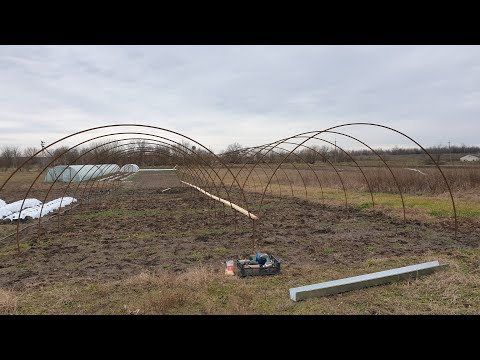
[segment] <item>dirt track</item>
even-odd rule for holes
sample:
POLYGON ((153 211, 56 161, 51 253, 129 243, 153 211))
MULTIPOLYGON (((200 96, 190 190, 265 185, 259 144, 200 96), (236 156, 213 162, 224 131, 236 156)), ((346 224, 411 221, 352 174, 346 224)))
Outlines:
MULTIPOLYGON (((212 201, 181 186, 174 174, 138 174, 131 182, 125 182, 120 190, 89 208, 81 206, 64 219, 59 233, 53 221, 46 229, 46 233, 38 242, 36 238, 26 241, 29 248, 18 255, 11 252, 0 252, 0 287, 17 289, 62 281, 73 278, 78 280, 93 279, 97 280, 118 279, 145 271, 182 271, 199 262, 212 265, 223 271, 223 261, 244 256, 252 252, 252 235, 251 220, 237 213, 238 229, 234 234, 234 214, 229 208, 224 216, 220 205, 212 209, 212 201), (161 191, 168 187, 173 188, 165 193, 161 191)), ((304 263, 352 265, 376 257, 423 254, 433 250, 439 253, 448 253, 459 247, 479 247, 480 240, 469 227, 454 239, 452 228, 435 225, 427 226, 418 222, 403 222, 372 211, 327 207, 291 198, 270 198, 267 209, 262 215, 256 234, 261 250, 273 253, 280 258, 286 271, 294 270, 304 263)), ((259 195, 247 194, 251 199, 259 195)))

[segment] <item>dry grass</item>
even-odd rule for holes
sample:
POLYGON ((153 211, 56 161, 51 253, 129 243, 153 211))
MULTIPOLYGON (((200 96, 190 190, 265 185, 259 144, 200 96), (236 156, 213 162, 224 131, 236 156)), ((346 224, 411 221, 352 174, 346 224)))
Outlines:
POLYGON ((0 315, 4 315, 13 314, 16 312, 17 306, 17 295, 12 291, 8 291, 0 289, 0 315))
MULTIPOLYGON (((398 194, 398 187, 389 170, 385 167, 367 167, 363 169, 365 176, 352 164, 337 165, 338 175, 331 166, 313 164, 310 168, 304 164, 284 164, 272 178, 273 171, 277 164, 257 166, 249 176, 252 169, 251 164, 239 173, 240 167, 232 167, 232 171, 237 177, 241 185, 246 180, 246 189, 253 191, 262 191, 268 180, 272 177, 271 187, 275 190, 278 185, 292 186, 316 188, 321 186, 327 189, 342 189, 341 179, 347 191, 352 191, 368 192, 369 188, 365 178, 366 177, 373 192, 398 194)), ((407 170, 408 166, 391 168, 403 193, 413 195, 436 195, 445 193, 447 189, 442 176, 436 167, 420 167, 416 168, 427 175, 423 175, 415 171, 407 170)), ((480 166, 471 166, 463 168, 442 168, 453 192, 460 193, 469 192, 480 188, 480 166)), ((38 174, 38 170, 18 172, 8 183, 6 187, 24 187, 31 184, 38 174)), ((204 178, 210 180, 206 174, 208 173, 218 186, 220 186, 220 178, 224 178, 224 182, 229 186, 233 181, 232 175, 224 169, 216 169, 219 177, 211 171, 200 172, 204 178)), ((0 186, 5 181, 12 171, 0 172, 0 186)), ((45 187, 42 182, 44 176, 40 176, 37 187, 45 187)), ((7 192, 6 188, 1 192, 7 192)))
MULTIPOLYGON (((272 164, 272 169, 266 165, 261 166, 250 174, 251 166, 239 172, 240 168, 232 169, 241 185, 245 184, 245 191, 262 194, 270 177, 272 180, 266 194, 280 196, 291 196, 320 202, 330 205, 345 205, 345 197, 340 177, 346 190, 348 204, 362 208, 368 208, 373 205, 369 188, 365 179, 360 171, 349 166, 339 166, 339 174, 330 168, 314 165, 315 173, 310 170, 305 169, 306 165, 297 164, 298 171, 290 164, 285 165, 272 177, 276 165, 272 164)), ((402 168, 393 169, 402 193, 407 211, 407 218, 422 220, 434 220, 453 217, 453 208, 450 195, 441 175, 436 168, 429 167, 420 169, 425 175, 402 168)), ((478 194, 480 187, 480 167, 474 166, 468 168, 458 169, 443 168, 451 187, 457 210, 457 217, 480 219, 480 199, 478 194)), ((390 214, 403 217, 402 202, 398 188, 390 172, 385 168, 366 168, 364 172, 372 190, 376 208, 381 209, 390 214)), ((225 169, 219 169, 220 178, 225 175, 225 182, 228 188, 234 179, 225 169)), ((240 195, 233 193, 235 197, 234 202, 245 203, 240 195)), ((217 186, 220 190, 221 196, 226 196, 217 178, 217 186)), ((252 200, 253 209, 259 204, 252 200)), ((236 182, 232 188, 237 189, 236 182)))
MULTIPOLYGON (((180 274, 171 272, 153 273, 142 273, 130 278, 118 281, 100 282, 83 279, 76 279, 28 289, 21 293, 0 288, 0 314, 245 314, 480 314, 480 249, 457 250, 447 254, 434 253, 423 256, 370 259, 354 268, 342 267, 332 268, 286 264, 280 276, 252 278, 225 277, 223 273, 209 267, 200 265, 180 274), (408 282, 403 282, 295 303, 289 299, 288 288, 393 268, 437 259, 450 265, 446 270, 408 282)), ((406 203, 410 211, 407 215, 419 217, 431 213, 435 216, 450 216, 450 202, 432 170, 421 170, 429 174, 429 183, 422 175, 396 168, 402 175, 402 185, 406 193, 406 203)), ((479 168, 470 171, 449 170, 459 207, 465 216, 480 217, 479 180, 479 168)), ((375 200, 380 207, 397 210, 401 204, 394 186, 387 178, 384 170, 370 169, 367 175, 375 191, 375 200)), ((349 203, 360 206, 368 203, 369 199, 364 179, 358 171, 342 170, 341 175, 348 191, 349 203)), ((305 168, 301 169, 302 178, 293 168, 286 166, 285 171, 294 183, 294 196, 304 197, 303 180, 308 188, 309 200, 321 201, 319 188, 315 175, 305 168)), ((340 204, 344 201, 336 173, 320 167, 317 172, 322 182, 327 203, 340 204)), ((258 171, 247 184, 246 190, 260 193, 268 178, 269 170, 265 169, 268 174, 258 171)), ((279 182, 272 185, 273 194, 278 194, 279 184, 283 195, 289 194, 290 186, 285 174, 279 174, 279 182)), ((19 175, 17 184, 24 186, 34 179, 34 172, 24 172, 19 175)), ((246 172, 238 177, 245 180, 246 172)))
POLYGON ((142 273, 124 280, 101 283, 86 280, 69 282, 31 289, 22 294, 0 291, 0 307, 4 313, 77 314, 480 314, 480 249, 454 251, 449 254, 430 254, 423 256, 370 259, 354 268, 341 267, 333 268, 289 264, 278 276, 251 278, 226 277, 221 271, 200 265, 182 274, 170 272, 156 273, 142 273), (446 269, 418 279, 374 287, 295 303, 289 299, 289 288, 324 281, 363 274, 433 260, 438 260, 449 265, 446 269))
MULTIPOLYGON (((386 167, 369 167, 363 169, 363 174, 357 167, 350 165, 337 167, 338 173, 331 167, 314 165, 310 168, 301 164, 285 164, 273 175, 277 165, 271 164, 270 166, 264 165, 257 167, 252 172, 252 167, 248 166, 240 172, 240 168, 233 168, 232 171, 242 185, 247 179, 246 186, 250 189, 258 188, 262 190, 271 177, 271 185, 274 189, 277 184, 299 186, 332 188, 342 189, 342 180, 346 189, 365 192, 370 190, 366 178, 373 192, 398 194, 398 187, 392 174, 386 167)), ((402 192, 406 194, 417 195, 437 195, 449 191, 441 174, 436 167, 418 168, 424 175, 416 171, 408 170, 407 167, 391 168, 402 192)), ((480 188, 480 165, 463 168, 442 168, 452 191, 461 192, 480 188)), ((230 185, 234 178, 224 169, 216 169, 220 177, 225 176, 225 182, 230 185)), ((211 170, 210 175, 216 179, 217 185, 221 182, 211 170)))
MULTIPOLYGON (((39 173, 39 170, 35 169, 31 169, 33 170, 25 171, 20 171, 15 174, 10 181, 14 182, 18 185, 19 184, 29 184, 36 178, 39 173)), ((7 178, 13 173, 14 169, 10 169, 7 171, 0 171, 0 185, 2 185, 7 178)))

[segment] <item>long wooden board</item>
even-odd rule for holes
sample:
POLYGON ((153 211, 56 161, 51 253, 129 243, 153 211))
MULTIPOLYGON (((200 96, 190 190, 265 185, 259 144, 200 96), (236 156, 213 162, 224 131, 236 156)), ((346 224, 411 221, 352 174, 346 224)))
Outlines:
POLYGON ((258 220, 258 217, 237 205, 231 202, 218 197, 213 195, 198 187, 192 184, 182 181, 180 181, 184 184, 194 188, 207 196, 225 204, 226 205, 232 208, 245 215, 254 220, 258 220))

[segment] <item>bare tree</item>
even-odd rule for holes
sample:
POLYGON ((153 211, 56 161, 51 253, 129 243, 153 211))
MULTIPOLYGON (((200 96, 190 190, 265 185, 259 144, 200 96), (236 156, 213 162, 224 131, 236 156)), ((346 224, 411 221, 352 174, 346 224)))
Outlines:
POLYGON ((68 146, 62 146, 53 150, 52 153, 53 158, 59 158, 55 161, 54 165, 61 164, 67 165, 67 156, 66 154, 69 148, 68 146))
POLYGON ((323 145, 322 146, 316 145, 311 145, 309 146, 304 148, 303 150, 299 151, 299 155, 300 155, 309 163, 313 164, 317 161, 321 161, 326 162, 327 155, 328 155, 331 150, 327 146, 323 145))
POLYGON ((25 148, 23 153, 25 158, 26 156, 27 158, 31 157, 37 153, 39 151, 38 148, 34 147, 29 147, 25 148))
POLYGON ((194 162, 196 157, 193 153, 194 153, 192 146, 189 142, 182 139, 180 143, 181 144, 172 144, 170 147, 170 152, 177 161, 178 165, 183 165, 188 164, 194 162))
POLYGON ((7 146, 2 146, 0 153, 0 157, 2 168, 5 170, 3 171, 7 171, 11 161, 11 155, 10 148, 7 146))
POLYGON ((11 146, 12 157, 13 163, 13 168, 16 168, 19 164, 20 159, 22 154, 20 148, 17 146, 11 146))
POLYGON ((0 156, 2 160, 4 171, 6 171, 11 167, 16 168, 21 154, 20 150, 18 146, 12 146, 14 145, 8 146, 6 145, 2 147, 1 151, 0 156))
POLYGON ((111 163, 115 156, 120 150, 118 141, 111 142, 95 142, 86 147, 81 149, 82 150, 73 149, 69 151, 69 155, 73 160, 81 154, 84 154, 77 162, 84 164, 104 164, 111 163))
POLYGON ((242 152, 243 147, 242 145, 236 142, 227 146, 226 150, 221 154, 225 162, 230 163, 240 163, 245 155, 243 151, 242 152))
MULTIPOLYGON (((24 149, 23 154, 23 155, 26 159, 26 160, 30 158, 35 155, 38 151, 38 148, 34 147, 28 147, 24 149)), ((27 171, 30 170, 31 167, 38 164, 38 158, 35 156, 26 163, 25 166, 27 171)))

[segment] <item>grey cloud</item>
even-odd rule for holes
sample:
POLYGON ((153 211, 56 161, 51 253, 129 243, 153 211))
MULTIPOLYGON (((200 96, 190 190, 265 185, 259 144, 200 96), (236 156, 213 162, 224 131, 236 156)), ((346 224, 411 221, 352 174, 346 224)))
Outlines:
MULTIPOLYGON (((430 145, 450 140, 455 143, 479 144, 480 84, 480 48, 475 46, 15 46, 1 46, 0 51, 0 143, 16 143, 26 147, 33 139, 32 132, 66 134, 92 125, 125 122, 150 123, 207 139, 217 151, 234 141, 250 145, 271 141, 298 132, 324 128, 343 122, 369 121, 395 127, 430 145)), ((397 138, 360 130, 360 135, 378 144, 396 143, 397 138)))

